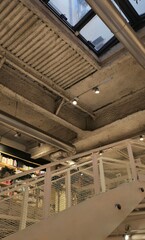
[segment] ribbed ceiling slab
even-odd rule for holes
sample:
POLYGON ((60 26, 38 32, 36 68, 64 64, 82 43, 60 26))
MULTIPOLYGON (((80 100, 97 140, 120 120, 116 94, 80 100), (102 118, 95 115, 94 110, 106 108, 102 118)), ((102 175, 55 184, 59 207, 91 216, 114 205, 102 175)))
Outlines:
POLYGON ((95 66, 68 43, 55 31, 48 24, 43 21, 37 16, 21 2, 18 0, 0 0, 0 45, 7 50, 12 54, 36 70, 43 75, 47 77, 62 88, 64 89, 68 88, 82 79, 88 76, 97 70, 97 63, 95 68, 95 66))

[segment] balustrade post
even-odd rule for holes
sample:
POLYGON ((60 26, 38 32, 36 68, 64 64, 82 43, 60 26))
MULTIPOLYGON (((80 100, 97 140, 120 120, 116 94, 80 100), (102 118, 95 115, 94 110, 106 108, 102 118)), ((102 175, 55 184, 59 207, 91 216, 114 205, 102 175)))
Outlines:
POLYGON ((106 190, 105 176, 104 171, 103 160, 101 159, 99 159, 99 166, 100 176, 100 180, 102 192, 105 192, 106 190))
POLYGON ((137 173, 136 169, 135 160, 133 154, 132 147, 130 143, 128 143, 127 147, 128 153, 130 164, 131 171, 132 175, 132 180, 136 181, 137 179, 137 173))
POLYGON ((93 170, 94 184, 95 194, 99 194, 100 192, 100 181, 99 176, 98 161, 97 154, 93 154, 92 156, 93 170))
POLYGON ((127 164, 127 168, 128 180, 131 181, 132 180, 132 176, 130 167, 130 163, 128 166, 127 164))
POLYGON ((69 169, 66 174, 65 184, 66 188, 66 201, 67 205, 66 203, 67 207, 67 208, 71 207, 71 203, 72 205, 71 200, 71 180, 70 169, 69 169))
POLYGON ((24 189, 23 196, 22 206, 21 211, 20 222, 19 226, 19 230, 22 230, 26 228, 27 218, 28 208, 28 204, 29 192, 28 187, 27 185, 24 189))
POLYGON ((47 167, 46 169, 44 181, 44 192, 43 207, 43 219, 47 219, 50 214, 50 210, 51 198, 51 171, 50 167, 47 167))

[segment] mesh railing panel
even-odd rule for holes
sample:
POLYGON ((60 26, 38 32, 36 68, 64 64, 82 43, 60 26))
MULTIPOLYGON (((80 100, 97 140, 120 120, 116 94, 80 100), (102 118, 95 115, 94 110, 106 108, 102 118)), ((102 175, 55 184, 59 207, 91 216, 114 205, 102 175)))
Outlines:
POLYGON ((104 174, 106 186, 106 190, 112 189, 115 188, 124 183, 129 182, 129 178, 127 170, 127 166, 122 164, 123 165, 119 165, 107 164, 106 162, 102 165, 104 165, 104 174))
POLYGON ((11 198, 7 198, 6 200, 1 201, 0 206, 0 224, 1 228, 0 235, 0 239, 1 239, 13 233, 18 231, 19 229, 20 220, 22 205, 22 201, 23 197, 22 194, 16 194, 9 197, 11 198))
POLYGON ((127 167, 129 166, 125 164, 119 165, 112 162, 106 163, 106 158, 101 166, 100 164, 102 160, 94 166, 90 160, 88 163, 83 163, 78 166, 76 165, 69 168, 65 168, 57 172, 55 171, 48 176, 48 179, 46 178, 47 174, 41 175, 33 177, 30 177, 30 174, 14 180, 11 185, 1 189, 0 194, 0 226, 2 230, 0 233, 0 239, 1 239, 15 232, 38 222, 43 219, 44 215, 44 208, 47 204, 50 206, 49 211, 46 206, 46 208, 49 212, 46 215, 53 215, 64 210, 69 207, 74 206, 94 196, 96 191, 94 181, 94 174, 98 174, 98 186, 100 186, 100 192, 101 190, 102 178, 100 169, 102 165, 105 186, 105 190, 108 190, 114 188, 123 183, 129 180, 127 167), (44 196, 44 189, 46 189, 49 185, 48 193, 44 196), (46 185, 48 180, 50 184, 46 185), (97 169, 93 168, 96 167, 97 169))
POLYGON ((72 205, 76 205, 89 198, 93 196, 94 194, 94 181, 92 167, 90 167, 86 169, 85 168, 80 171, 78 171, 71 176, 71 191, 72 201, 72 205))
POLYGON ((65 176, 62 177, 57 179, 57 177, 54 177, 52 181, 51 192, 51 201, 50 210, 50 214, 54 214, 62 211, 66 209, 67 206, 66 201, 67 203, 66 197, 66 193, 65 180, 65 176))

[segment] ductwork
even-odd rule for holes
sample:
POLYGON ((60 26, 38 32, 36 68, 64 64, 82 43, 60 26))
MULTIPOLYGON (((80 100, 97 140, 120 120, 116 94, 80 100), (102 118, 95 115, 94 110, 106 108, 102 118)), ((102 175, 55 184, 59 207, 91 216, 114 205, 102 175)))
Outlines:
POLYGON ((41 144, 40 146, 36 146, 36 147, 30 149, 29 152, 31 154, 31 158, 33 159, 37 159, 45 156, 55 151, 57 151, 57 150, 56 148, 46 144, 41 144))
POLYGON ((96 13, 110 29, 119 40, 128 50, 135 58, 140 64, 144 69, 145 67, 145 48, 144 46, 131 27, 127 22, 122 16, 121 14, 116 8, 111 1, 103 0, 86 0, 88 3, 96 13))
POLYGON ((68 157, 68 153, 65 152, 60 150, 61 151, 58 151, 54 153, 50 154, 50 160, 53 161, 60 160, 64 158, 68 157))
POLYGON ((25 134, 33 138, 38 140, 38 141, 46 143, 59 149, 61 149, 68 152, 75 153, 75 147, 72 145, 66 143, 53 137, 52 136, 45 133, 33 127, 32 126, 25 123, 20 120, 17 119, 1 111, 0 114, 0 121, 1 123, 10 127, 16 129, 25 134))

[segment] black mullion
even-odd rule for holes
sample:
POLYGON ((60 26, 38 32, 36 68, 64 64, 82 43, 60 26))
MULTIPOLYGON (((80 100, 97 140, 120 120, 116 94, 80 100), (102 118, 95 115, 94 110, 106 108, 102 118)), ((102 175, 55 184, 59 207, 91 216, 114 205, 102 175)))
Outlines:
POLYGON ((124 1, 120 0, 114 0, 126 16, 128 19, 131 25, 133 25, 137 23, 138 22, 140 22, 140 17, 136 11, 133 7, 131 3, 127 0, 122 0, 124 1))
POLYGON ((51 0, 39 0, 44 4, 46 4, 46 6, 58 19, 62 22, 73 32, 74 32, 73 29, 72 25, 67 21, 67 19, 64 14, 59 13, 53 6, 51 6, 49 2, 51 0))
POLYGON ((107 52, 108 51, 118 43, 119 43, 119 41, 114 35, 109 41, 105 43, 103 47, 101 49, 97 51, 97 55, 98 57, 107 52))
POLYGON ((51 0, 43 0, 44 3, 49 4, 47 3, 51 0))
POLYGON ((80 20, 73 28, 74 31, 80 31, 92 18, 96 15, 94 11, 92 9, 81 19, 80 20))

